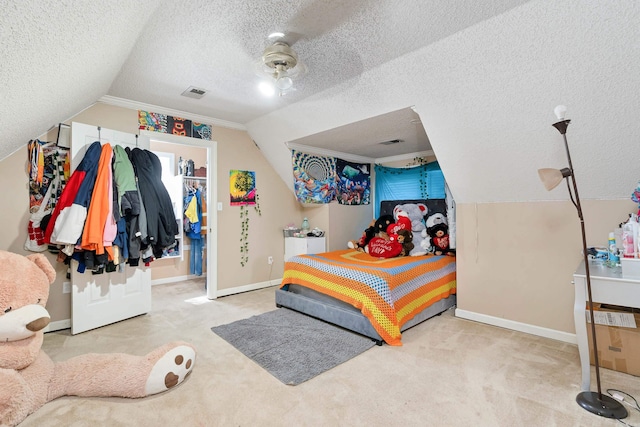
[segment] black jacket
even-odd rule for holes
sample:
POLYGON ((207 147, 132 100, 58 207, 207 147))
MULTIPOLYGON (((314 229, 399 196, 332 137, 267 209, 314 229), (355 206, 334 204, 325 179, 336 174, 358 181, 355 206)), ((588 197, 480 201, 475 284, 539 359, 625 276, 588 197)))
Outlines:
POLYGON ((148 239, 147 244, 152 246, 155 258, 162 257, 163 250, 175 244, 175 237, 178 232, 178 227, 171 199, 161 179, 162 169, 160 161, 152 151, 135 148, 130 151, 130 158, 137 176, 140 193, 146 214, 148 239))

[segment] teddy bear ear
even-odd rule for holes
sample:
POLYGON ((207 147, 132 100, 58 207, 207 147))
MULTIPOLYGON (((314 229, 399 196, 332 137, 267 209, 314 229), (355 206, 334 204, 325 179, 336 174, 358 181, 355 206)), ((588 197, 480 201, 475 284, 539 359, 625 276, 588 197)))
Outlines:
POLYGON ((56 272, 49 261, 44 254, 32 254, 25 257, 38 266, 46 275, 49 281, 49 285, 53 283, 56 277, 56 272))

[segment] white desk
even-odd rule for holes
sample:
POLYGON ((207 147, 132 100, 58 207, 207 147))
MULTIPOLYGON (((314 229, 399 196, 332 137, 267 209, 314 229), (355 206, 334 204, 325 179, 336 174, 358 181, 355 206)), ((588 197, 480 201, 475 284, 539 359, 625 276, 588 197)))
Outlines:
MULTIPOLYGON (((620 267, 612 268, 606 267, 602 263, 590 262, 589 266, 591 281, 591 289, 593 302, 630 307, 640 308, 640 279, 623 278, 620 267)), ((582 371, 582 391, 590 391, 590 373, 591 373, 587 332, 586 313, 586 302, 588 298, 585 267, 583 260, 574 274, 575 295, 574 316, 575 326, 582 371)))

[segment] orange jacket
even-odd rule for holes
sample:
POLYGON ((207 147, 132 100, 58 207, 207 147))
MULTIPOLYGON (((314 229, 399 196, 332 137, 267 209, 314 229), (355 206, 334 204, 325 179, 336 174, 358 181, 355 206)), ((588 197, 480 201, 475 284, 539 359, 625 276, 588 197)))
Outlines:
POLYGON ((113 259, 111 249, 112 242, 105 242, 105 229, 109 227, 108 221, 114 222, 113 214, 112 185, 112 176, 111 163, 113 154, 113 150, 110 144, 107 143, 103 145, 99 161, 97 175, 90 203, 89 205, 81 242, 81 248, 85 250, 95 251, 98 256, 105 253, 105 243, 109 246, 106 249, 109 255, 109 259, 113 259))

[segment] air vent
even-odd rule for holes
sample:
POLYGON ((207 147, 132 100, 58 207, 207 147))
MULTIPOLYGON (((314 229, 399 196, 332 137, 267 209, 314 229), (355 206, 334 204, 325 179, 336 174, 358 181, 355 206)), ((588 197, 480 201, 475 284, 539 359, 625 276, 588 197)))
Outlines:
POLYGON ((402 142, 402 140, 396 139, 388 141, 382 142, 381 141, 380 145, 391 145, 396 144, 402 142))
POLYGON ((198 99, 202 98, 206 93, 206 90, 199 88, 194 87, 192 86, 185 90, 182 94, 182 96, 198 99))

